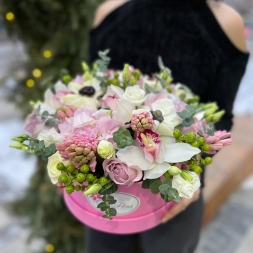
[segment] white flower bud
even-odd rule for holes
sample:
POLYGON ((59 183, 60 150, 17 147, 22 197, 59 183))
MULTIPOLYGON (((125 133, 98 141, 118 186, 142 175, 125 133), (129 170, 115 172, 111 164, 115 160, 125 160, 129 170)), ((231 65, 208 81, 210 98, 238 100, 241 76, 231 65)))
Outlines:
POLYGON ((100 156, 101 157, 105 159, 109 159, 113 157, 115 157, 115 150, 112 143, 105 140, 103 140, 99 142, 97 149, 97 151, 100 156))
POLYGON ((171 166, 169 170, 169 174, 173 176, 178 175, 182 173, 182 169, 181 171, 178 167, 174 166, 171 166))

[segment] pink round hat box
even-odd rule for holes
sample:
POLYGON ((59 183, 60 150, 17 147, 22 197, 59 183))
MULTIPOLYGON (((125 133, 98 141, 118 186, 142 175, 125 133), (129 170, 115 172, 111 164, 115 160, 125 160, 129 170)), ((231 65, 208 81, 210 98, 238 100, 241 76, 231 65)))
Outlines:
POLYGON ((103 216, 103 212, 96 208, 101 201, 102 196, 98 194, 93 194, 85 197, 82 192, 75 192, 69 195, 64 190, 64 197, 66 204, 73 215, 79 220, 86 225, 100 231, 117 234, 128 234, 141 232, 152 228, 160 224, 164 215, 174 204, 174 202, 165 203, 159 194, 154 195, 149 189, 144 189, 141 187, 141 183, 136 183, 129 187, 123 186, 119 186, 117 192, 113 194, 114 197, 117 201, 117 203, 111 206, 117 210, 117 215, 111 220, 101 217, 103 216))

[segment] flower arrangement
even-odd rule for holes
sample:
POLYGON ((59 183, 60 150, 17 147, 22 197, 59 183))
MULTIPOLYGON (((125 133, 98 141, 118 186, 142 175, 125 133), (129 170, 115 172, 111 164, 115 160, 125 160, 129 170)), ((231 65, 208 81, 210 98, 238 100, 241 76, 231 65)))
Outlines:
POLYGON ((83 191, 85 196, 91 195, 100 200, 97 207, 105 213, 103 217, 110 219, 118 213, 113 206, 117 201, 112 194, 116 192, 119 185, 130 187, 134 184, 141 182, 144 189, 150 189, 153 194, 160 194, 165 202, 174 201, 178 202, 183 198, 191 198, 200 185, 199 175, 202 171, 202 167, 211 163, 213 159, 209 156, 201 157, 203 153, 214 154, 224 146, 231 144, 231 134, 224 131, 215 131, 213 123, 218 122, 225 111, 218 111, 217 103, 200 103, 200 98, 196 95, 186 86, 182 84, 174 84, 171 72, 159 57, 160 72, 155 74, 151 77, 146 75, 126 64, 122 72, 108 69, 109 59, 106 52, 99 52, 100 58, 91 69, 83 62, 84 74, 73 79, 68 76, 54 85, 54 91, 47 89, 43 102, 32 103, 33 111, 27 118, 25 124, 25 130, 29 133, 13 138, 17 143, 9 146, 30 153, 48 160, 47 170, 52 183, 56 184, 70 194, 76 191, 83 191))

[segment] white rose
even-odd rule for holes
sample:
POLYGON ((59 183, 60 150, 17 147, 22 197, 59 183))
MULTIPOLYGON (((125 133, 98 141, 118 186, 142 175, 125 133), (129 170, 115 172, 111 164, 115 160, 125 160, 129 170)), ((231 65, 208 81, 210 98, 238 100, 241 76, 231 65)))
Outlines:
POLYGON ((141 105, 144 102, 145 98, 145 91, 141 89, 140 89, 138 85, 133 85, 135 86, 127 87, 124 94, 123 93, 123 97, 132 103, 137 106, 141 105))
POLYGON ((97 149, 98 153, 100 156, 101 157, 105 159, 109 159, 113 157, 115 157, 115 150, 112 143, 105 140, 103 140, 99 142, 97 149))
POLYGON ((49 157, 47 166, 48 174, 50 178, 52 183, 55 184, 58 182, 58 178, 61 174, 61 170, 60 172, 57 168, 57 164, 61 162, 62 162, 62 158, 58 151, 55 154, 50 157, 49 157))
POLYGON ((39 139, 37 140, 44 140, 45 147, 47 147, 51 144, 53 144, 58 143, 63 141, 64 137, 55 130, 55 128, 51 128, 50 130, 42 130, 39 134, 37 138, 39 139))
POLYGON ((193 178, 193 180, 191 182, 187 180, 184 179, 181 175, 177 175, 173 177, 172 183, 172 187, 176 189, 177 189, 178 192, 180 197, 186 198, 188 199, 192 198, 194 194, 199 188, 201 184, 199 178, 197 174, 193 172, 189 172, 189 173, 193 178))

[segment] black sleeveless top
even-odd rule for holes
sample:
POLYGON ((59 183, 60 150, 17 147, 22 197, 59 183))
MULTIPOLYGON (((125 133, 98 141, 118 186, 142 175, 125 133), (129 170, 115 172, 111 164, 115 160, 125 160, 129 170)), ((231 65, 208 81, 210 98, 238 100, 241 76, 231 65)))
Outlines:
POLYGON ((122 69, 124 63, 128 63, 137 68, 146 74, 152 74, 158 70, 157 57, 162 56, 165 65, 171 69, 174 78, 174 82, 180 82, 190 87, 194 93, 198 94, 203 102, 216 101, 221 109, 225 109, 226 113, 222 120, 216 125, 216 129, 230 129, 232 125, 232 108, 234 99, 243 74, 244 74, 249 55, 238 50, 229 40, 219 25, 213 14, 207 5, 204 0, 131 0, 108 15, 98 27, 91 31, 90 36, 90 61, 92 62, 97 59, 97 52, 101 50, 110 49, 111 62, 110 67, 116 69, 122 69))

